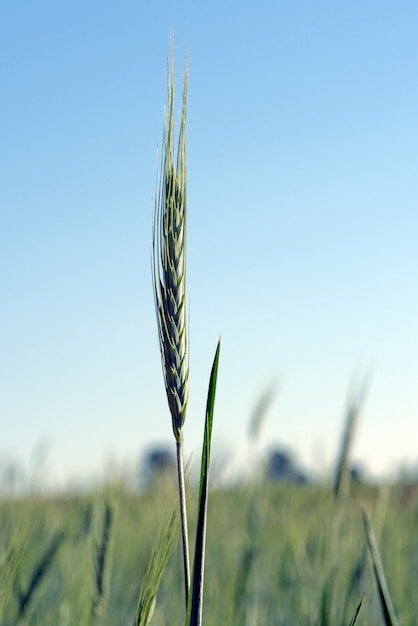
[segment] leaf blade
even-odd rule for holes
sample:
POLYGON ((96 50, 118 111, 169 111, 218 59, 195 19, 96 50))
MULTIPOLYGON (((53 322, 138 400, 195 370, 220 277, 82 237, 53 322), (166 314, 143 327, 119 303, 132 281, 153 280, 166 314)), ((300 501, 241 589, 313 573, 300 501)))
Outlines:
POLYGON ((196 538, 192 585, 191 591, 189 597, 188 607, 186 617, 186 626, 200 626, 202 622, 203 590, 206 532, 208 488, 211 442, 215 399, 220 348, 221 339, 219 339, 211 372, 209 386, 207 401, 201 465, 197 529, 196 538))
POLYGON ((365 511, 362 511, 362 515, 369 548, 372 558, 375 577, 377 585, 379 598, 384 619, 386 626, 399 626, 399 625, 387 584, 377 545, 371 524, 365 511))

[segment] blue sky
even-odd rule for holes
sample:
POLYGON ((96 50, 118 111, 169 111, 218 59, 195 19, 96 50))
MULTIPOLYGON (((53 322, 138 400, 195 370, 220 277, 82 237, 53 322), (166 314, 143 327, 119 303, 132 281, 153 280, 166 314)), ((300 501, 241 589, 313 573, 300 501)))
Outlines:
POLYGON ((250 410, 266 386, 276 380, 279 389, 264 428, 261 446, 285 445, 294 450, 305 467, 331 467, 336 453, 351 376, 371 371, 372 379, 355 444, 355 457, 373 472, 391 473, 401 461, 416 462, 418 403, 418 293, 418 39, 418 8, 415 2, 200 2, 33 1, 0 3, 0 305, 1 459, 15 458, 30 471, 34 449, 45 444, 48 480, 62 485, 73 477, 98 475, 113 461, 120 465, 133 463, 146 444, 173 443, 157 345, 150 265, 151 230, 158 150, 162 137, 170 31, 174 30, 178 107, 181 94, 186 46, 189 61, 188 166, 189 183, 188 284, 190 306, 191 390, 185 433, 186 453, 199 454, 209 372, 219 334, 222 339, 213 451, 223 463, 244 454, 250 410))

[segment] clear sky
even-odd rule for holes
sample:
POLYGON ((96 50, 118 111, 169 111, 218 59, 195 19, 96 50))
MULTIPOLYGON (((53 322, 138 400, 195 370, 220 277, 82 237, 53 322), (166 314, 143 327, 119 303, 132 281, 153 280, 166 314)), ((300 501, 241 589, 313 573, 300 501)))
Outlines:
POLYGON ((416 2, 369 1, 185 2, 2 0, 0 8, 0 460, 17 459, 29 472, 35 450, 45 446, 47 479, 61 485, 73 477, 98 475, 112 462, 133 464, 146 444, 172 444, 171 422, 166 402, 157 341, 150 266, 151 230, 158 150, 162 139, 170 31, 174 29, 177 95, 180 108, 186 46, 189 59, 188 169, 189 181, 188 284, 190 307, 191 374, 189 412, 185 428, 186 453, 199 454, 209 374, 219 334, 222 340, 212 453, 223 463, 245 451, 248 421, 255 402, 267 385, 276 380, 279 388, 264 428, 261 446, 287 445, 305 466, 331 467, 336 454, 351 376, 371 372, 372 379, 355 443, 355 457, 372 472, 390 472, 402 461, 417 463, 418 415, 418 6, 416 2))

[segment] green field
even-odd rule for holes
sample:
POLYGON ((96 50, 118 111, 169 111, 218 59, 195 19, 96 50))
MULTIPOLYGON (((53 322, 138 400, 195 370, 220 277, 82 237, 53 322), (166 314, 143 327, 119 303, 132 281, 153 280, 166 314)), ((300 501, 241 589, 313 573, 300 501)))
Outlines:
MULTIPOLYGON (((384 624, 360 508, 366 510, 373 524, 388 585, 400 624, 413 626, 418 612, 418 490, 409 484, 385 488, 352 485, 350 497, 336 502, 330 487, 259 483, 226 491, 211 491, 209 500, 203 621, 207 624, 292 625, 348 624, 360 600, 366 596, 356 624, 384 624)), ((84 624, 133 624, 140 585, 146 571, 154 543, 176 489, 174 477, 156 482, 147 494, 138 495, 120 487, 84 497, 25 498, 0 503, 1 575, 1 624, 79 625, 84 624), (97 578, 97 560, 103 547, 103 526, 106 510, 107 514, 107 534, 99 584, 97 578)), ((161 579, 152 624, 184 624, 183 587, 180 536, 177 531, 173 550, 161 579)), ((190 526, 193 531, 198 491, 190 487, 190 526)))
MULTIPOLYGON (((89 495, 63 495, 47 498, 23 496, 0 500, 0 626, 144 626, 152 621, 157 626, 198 626, 205 624, 228 626, 379 626, 412 626, 418 624, 418 483, 374 486, 350 480, 352 442, 369 383, 367 377, 349 398, 333 484, 298 484, 292 479, 271 482, 261 473, 254 483, 227 489, 209 489, 210 452, 220 346, 219 339, 209 380, 199 484, 187 484, 183 448, 189 393, 189 331, 186 283, 187 199, 186 130, 188 71, 186 63, 179 137, 175 141, 174 104, 174 52, 172 44, 161 166, 156 193, 152 237, 152 278, 162 368, 176 450, 176 469, 155 477, 147 492, 139 493, 123 484, 110 485, 89 495)), ((272 395, 267 389, 249 420, 249 444, 256 444, 272 395)))

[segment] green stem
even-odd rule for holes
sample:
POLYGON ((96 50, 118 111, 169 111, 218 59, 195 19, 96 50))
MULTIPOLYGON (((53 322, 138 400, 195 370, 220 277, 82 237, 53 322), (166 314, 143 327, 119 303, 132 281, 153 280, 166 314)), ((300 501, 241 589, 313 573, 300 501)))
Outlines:
POLYGON ((187 609, 190 584, 190 565, 189 552, 188 529, 187 521, 186 500, 183 454, 183 440, 181 439, 176 441, 177 455, 177 466, 179 491, 181 530, 182 530, 183 555, 184 573, 185 595, 185 604, 187 609))

